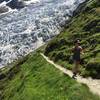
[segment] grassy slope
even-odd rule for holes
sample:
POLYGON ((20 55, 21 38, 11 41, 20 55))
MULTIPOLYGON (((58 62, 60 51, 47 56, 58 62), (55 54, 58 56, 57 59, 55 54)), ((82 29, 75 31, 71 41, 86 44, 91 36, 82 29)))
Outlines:
POLYGON ((52 41, 49 42, 46 48, 45 53, 48 56, 56 62, 69 69, 72 69, 72 64, 70 60, 69 59, 72 54, 70 52, 73 45, 73 41, 78 38, 78 39, 82 40, 81 43, 84 49, 85 55, 82 56, 81 68, 80 71, 82 75, 86 77, 87 76, 92 76, 94 78, 100 78, 100 44, 100 1, 98 0, 89 0, 85 7, 83 7, 83 10, 77 15, 72 18, 72 20, 63 32, 52 40, 52 41))
POLYGON ((78 83, 62 73, 51 65, 45 61, 39 53, 33 53, 25 57, 23 61, 15 65, 11 68, 9 72, 6 73, 6 77, 1 80, 0 81, 0 100, 100 100, 100 99, 98 96, 94 95, 90 92, 89 91, 88 87, 84 85, 78 83))
MULTIPOLYGON (((20 61, 13 65, 11 69, 1 70, 0 73, 0 100, 100 100, 100 98, 97 96, 92 94, 89 90, 87 86, 80 84, 70 78, 62 73, 44 60, 39 54, 39 52, 34 52, 25 57, 24 58, 24 59, 20 61)), ((98 32, 95 32, 95 34, 92 34, 92 32, 86 32, 82 30, 84 25, 86 25, 87 21, 85 24, 85 17, 87 20, 87 16, 89 18, 88 20, 88 24, 91 20, 98 19, 99 19, 98 14, 98 13, 100 10, 96 8, 96 16, 95 14, 87 13, 87 11, 85 15, 81 13, 81 14, 73 19, 69 26, 71 26, 61 34, 57 36, 54 40, 50 42, 46 49, 47 54, 53 59, 59 63, 59 62, 65 65, 67 65, 63 63, 66 63, 66 59, 68 59, 68 55, 70 55, 68 52, 68 51, 72 46, 72 40, 76 37, 82 36, 82 39, 84 36, 84 41, 81 42, 83 43, 87 43, 86 48, 88 55, 84 56, 86 61, 86 59, 90 59, 93 51, 97 52, 97 55, 95 56, 96 60, 99 56, 99 54, 97 50, 99 50, 99 46, 97 43, 95 48, 89 52, 87 51, 92 48, 87 47, 90 45, 86 40, 88 40, 87 36, 87 34, 90 39, 93 37, 99 42, 99 36, 98 32), (79 17, 80 15, 84 15, 83 17, 79 17), (51 49, 48 47, 52 47, 51 49), (51 56, 53 55, 54 57, 51 56), (90 35, 91 33, 91 37, 90 35), (60 59, 59 57, 60 55, 60 59)), ((69 63, 70 67, 69 67, 70 69, 72 65, 70 64, 69 63)), ((97 59, 95 62, 98 64, 97 59)))

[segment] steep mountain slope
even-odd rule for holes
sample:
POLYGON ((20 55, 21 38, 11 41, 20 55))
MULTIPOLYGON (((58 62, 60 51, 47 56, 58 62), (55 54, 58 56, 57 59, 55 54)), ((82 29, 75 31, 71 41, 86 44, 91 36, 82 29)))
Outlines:
POLYGON ((69 64, 69 60, 70 54, 69 52, 73 45, 73 40, 77 38, 79 38, 83 40, 81 42, 85 49, 85 54, 83 57, 82 71, 81 74, 86 76, 95 75, 95 77, 99 77, 99 59, 100 55, 99 51, 100 49, 99 42, 100 44, 99 36, 100 38, 99 31, 99 25, 100 23, 98 23, 99 19, 99 11, 100 13, 99 6, 99 1, 94 1, 89 0, 89 1, 82 12, 78 15, 73 17, 72 21, 67 25, 65 30, 59 35, 47 44, 46 48, 45 49, 45 45, 33 53, 31 53, 22 59, 21 59, 13 64, 11 68, 7 67, 0 69, 0 100, 100 100, 100 97, 91 93, 86 85, 77 83, 76 81, 70 78, 56 69, 45 60, 40 54, 40 52, 43 52, 56 62, 61 64, 70 69, 72 68, 72 64, 69 64), (90 30, 85 30, 89 27, 86 26, 90 26, 90 30), (88 67, 94 67, 90 70, 88 69, 88 67), (90 46, 90 43, 95 45, 90 46), (95 21, 97 23, 94 25, 95 21), (95 51, 95 55, 93 55, 94 53, 95 51), (96 73, 93 72, 95 71, 96 73))
POLYGON ((48 44, 45 51, 45 55, 47 55, 56 62, 64 66, 69 69, 72 69, 72 62, 70 60, 71 52, 71 48, 72 48, 74 44, 72 43, 76 40, 74 39, 80 39, 81 41, 81 45, 83 46, 85 55, 82 55, 81 67, 80 71, 81 75, 86 76, 92 76, 94 78, 100 78, 100 4, 99 0, 89 0, 85 7, 83 7, 82 11, 78 14, 74 15, 74 16, 71 22, 67 25, 65 30, 59 35, 56 37, 51 41, 48 44))
POLYGON ((74 80, 65 75, 48 63, 47 62, 38 52, 34 52, 36 53, 32 53, 24 58, 21 62, 14 65, 13 68, 10 69, 9 72, 5 73, 6 77, 1 80, 0 81, 0 100, 100 100, 100 99, 98 96, 94 95, 90 92, 88 87, 84 85, 78 83, 74 80))

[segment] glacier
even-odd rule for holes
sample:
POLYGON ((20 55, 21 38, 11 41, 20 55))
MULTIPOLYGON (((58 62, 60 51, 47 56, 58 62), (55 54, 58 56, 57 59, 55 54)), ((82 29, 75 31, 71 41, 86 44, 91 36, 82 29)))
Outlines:
POLYGON ((73 14, 73 11, 82 3, 86 1, 84 0, 39 0, 39 2, 33 3, 32 3, 28 5, 22 9, 9 12, 8 13, 0 14, 0 68, 1 68, 12 62, 17 59, 28 54, 30 52, 35 50, 44 44, 58 34, 59 34, 62 29, 62 28, 73 14))

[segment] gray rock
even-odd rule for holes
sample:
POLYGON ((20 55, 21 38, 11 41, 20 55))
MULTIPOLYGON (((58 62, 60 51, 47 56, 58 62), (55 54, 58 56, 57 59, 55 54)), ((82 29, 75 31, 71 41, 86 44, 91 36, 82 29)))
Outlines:
POLYGON ((4 6, 1 6, 0 9, 0 13, 4 13, 9 11, 8 7, 4 6))

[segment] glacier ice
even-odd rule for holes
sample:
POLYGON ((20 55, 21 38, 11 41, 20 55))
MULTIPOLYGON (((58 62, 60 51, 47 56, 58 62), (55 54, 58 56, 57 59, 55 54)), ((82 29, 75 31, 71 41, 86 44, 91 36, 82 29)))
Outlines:
POLYGON ((25 55, 41 46, 42 45, 56 35, 60 33, 61 30, 63 25, 65 25, 67 20, 72 16, 73 11, 77 8, 79 4, 85 1, 86 0, 40 0, 40 2, 32 4, 30 4, 26 7, 20 10, 15 11, 6 13, 7 14, 0 15, 0 67, 2 67, 13 61, 13 60, 25 55))

